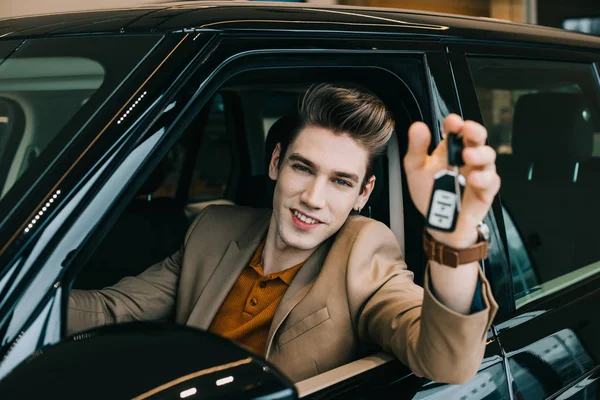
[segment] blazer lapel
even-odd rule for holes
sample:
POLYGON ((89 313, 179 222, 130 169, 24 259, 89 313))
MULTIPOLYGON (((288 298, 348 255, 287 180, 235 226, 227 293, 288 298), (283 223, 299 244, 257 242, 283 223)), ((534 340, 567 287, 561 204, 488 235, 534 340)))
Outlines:
POLYGON ((275 334, 294 307, 307 295, 314 282, 318 276, 328 253, 331 243, 330 239, 317 248, 317 250, 311 255, 300 269, 285 293, 276 311, 268 334, 265 358, 268 359, 271 351, 273 341, 275 334))
POLYGON ((242 235, 239 240, 230 242, 228 247, 200 295, 187 321, 187 325, 207 330, 229 292, 234 285, 242 271, 247 265, 253 254, 263 238, 268 228, 271 214, 267 213, 254 224, 252 228, 242 235))

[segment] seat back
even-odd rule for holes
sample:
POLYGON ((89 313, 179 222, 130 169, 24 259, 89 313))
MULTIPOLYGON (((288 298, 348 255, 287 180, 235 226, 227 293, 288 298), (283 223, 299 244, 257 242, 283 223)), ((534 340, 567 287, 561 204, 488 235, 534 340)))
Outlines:
POLYGON ((137 193, 137 197, 130 203, 98 246, 91 259, 89 260, 74 284, 74 289, 99 289, 113 284, 126 276, 136 276, 152 265, 163 260, 178 250, 183 243, 188 226, 188 221, 182 205, 174 199, 166 198, 153 198, 152 194, 158 189, 168 174, 170 166, 165 159, 152 173, 137 193))

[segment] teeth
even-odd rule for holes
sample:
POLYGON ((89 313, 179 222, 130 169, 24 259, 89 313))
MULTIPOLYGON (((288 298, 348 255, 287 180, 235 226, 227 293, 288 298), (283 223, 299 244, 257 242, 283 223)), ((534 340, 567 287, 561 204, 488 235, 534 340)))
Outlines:
POLYGON ((318 222, 318 221, 308 217, 302 214, 297 211, 294 211, 294 215, 295 215, 301 220, 306 223, 310 224, 314 224, 318 222))

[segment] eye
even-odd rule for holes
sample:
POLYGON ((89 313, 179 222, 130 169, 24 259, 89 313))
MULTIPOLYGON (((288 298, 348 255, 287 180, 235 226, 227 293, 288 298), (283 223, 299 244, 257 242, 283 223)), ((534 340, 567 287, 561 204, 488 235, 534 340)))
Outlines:
POLYGON ((310 173, 311 171, 309 168, 303 165, 299 164, 295 164, 291 166, 293 169, 299 171, 299 172, 310 173))
POLYGON ((332 181, 338 185, 348 187, 352 187, 352 184, 342 179, 335 179, 332 181))

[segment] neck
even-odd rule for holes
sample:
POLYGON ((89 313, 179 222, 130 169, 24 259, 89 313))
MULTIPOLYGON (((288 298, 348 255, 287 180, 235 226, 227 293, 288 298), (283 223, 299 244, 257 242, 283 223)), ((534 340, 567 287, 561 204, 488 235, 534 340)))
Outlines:
POLYGON ((272 217, 270 223, 262 256, 262 264, 264 275, 280 272, 290 268, 306 260, 317 249, 302 250, 285 244, 279 235, 274 217, 272 217))

